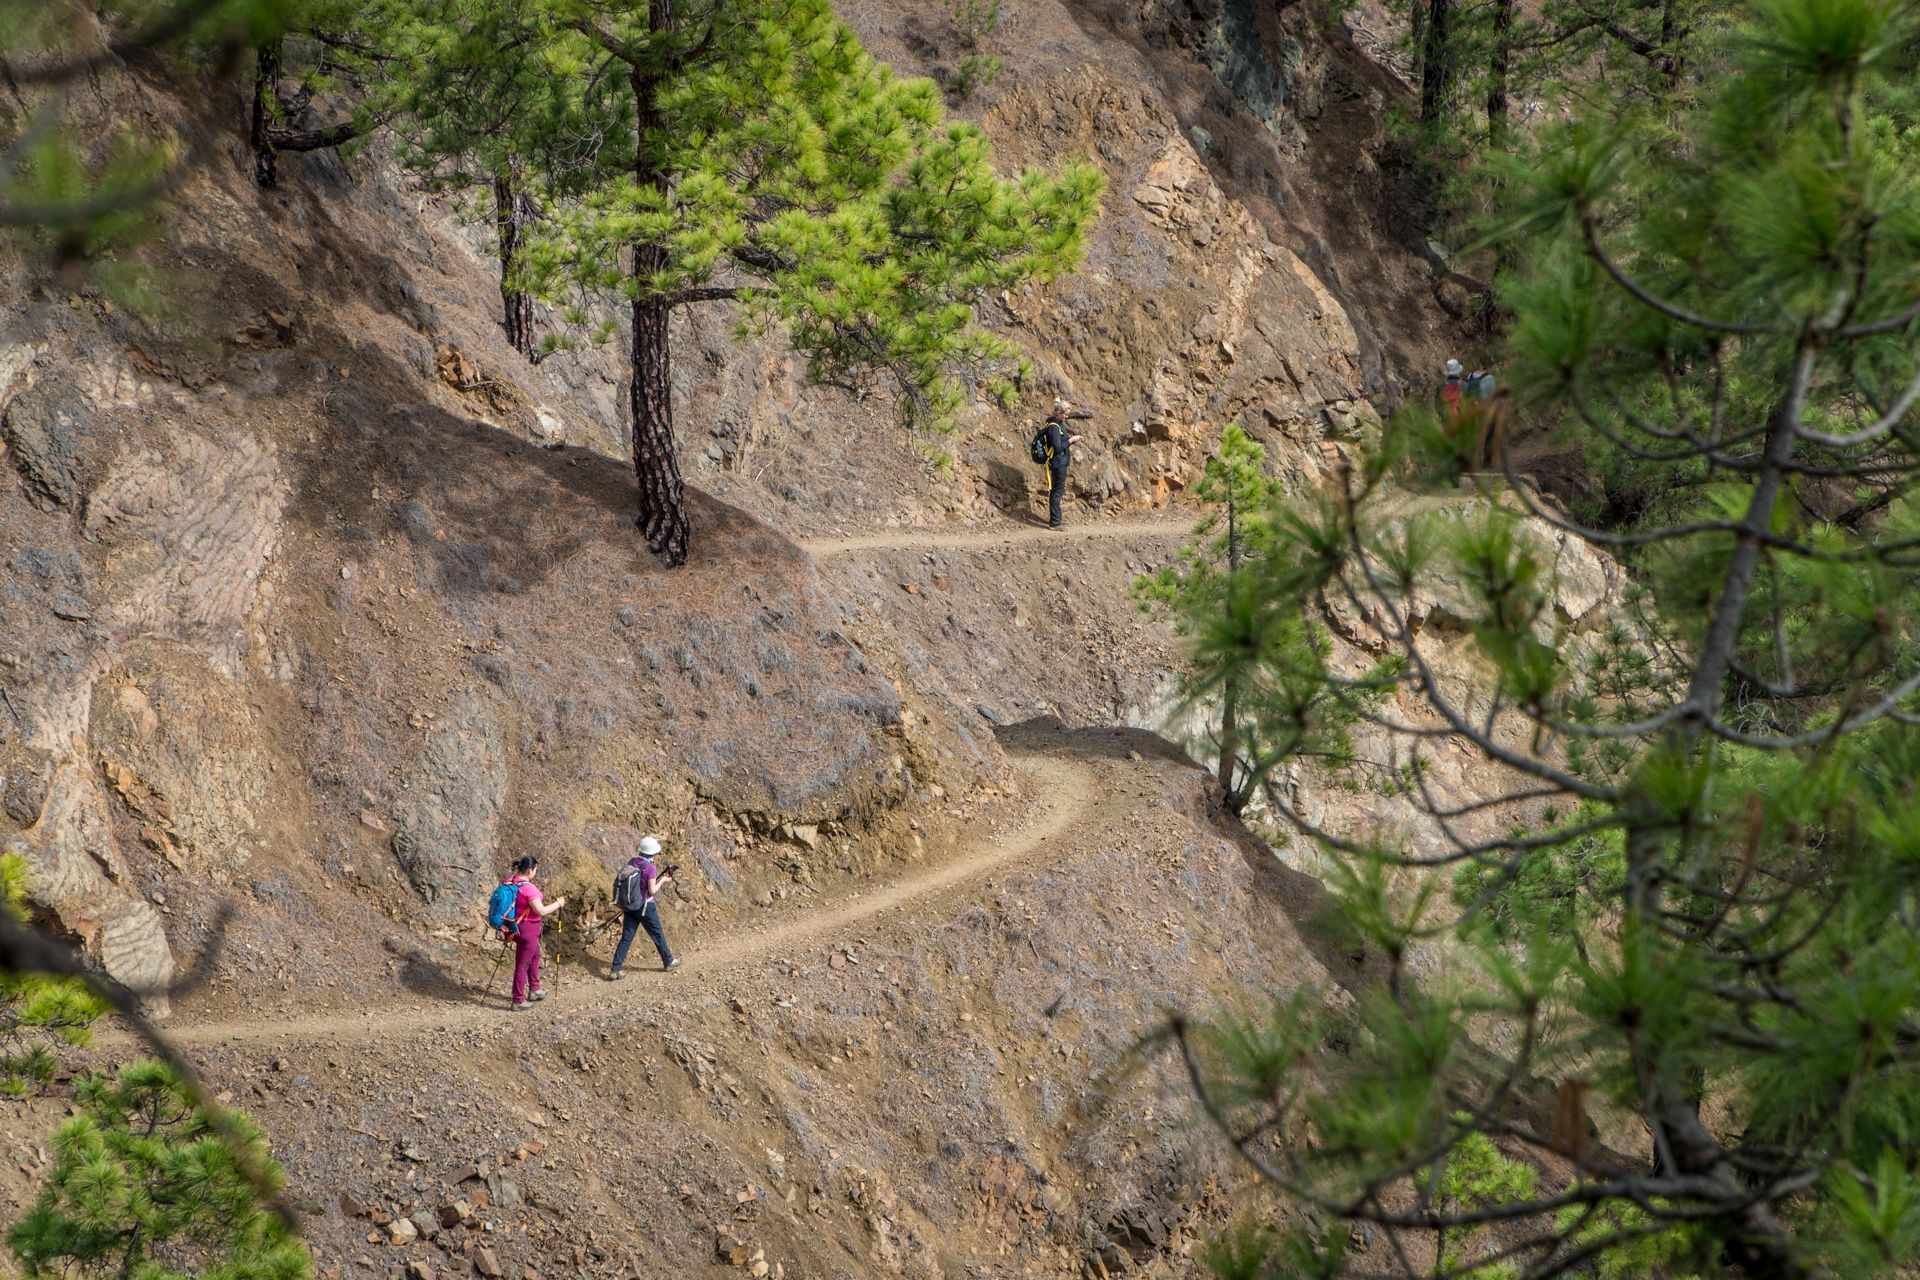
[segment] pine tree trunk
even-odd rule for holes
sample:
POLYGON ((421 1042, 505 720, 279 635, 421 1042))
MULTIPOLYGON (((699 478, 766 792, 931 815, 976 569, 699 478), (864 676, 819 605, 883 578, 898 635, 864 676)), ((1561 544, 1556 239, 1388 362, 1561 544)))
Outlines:
POLYGON ((509 172, 495 175, 494 191, 504 328, 511 344, 533 363, 538 363, 540 358, 536 348, 531 298, 523 291, 513 288, 511 284, 524 231, 524 203, 509 172))
MULTIPOLYGON (((1223 687, 1218 779, 1227 809, 1236 816, 1242 812, 1250 795, 1253 782, 1249 775, 1246 793, 1236 792, 1235 781, 1239 743, 1237 681, 1230 677, 1223 687)), ((1227 540, 1226 545, 1230 592, 1241 567, 1242 553, 1238 523, 1238 495, 1233 477, 1229 474, 1226 487, 1227 540)))
POLYGON ((1220 756, 1217 769, 1217 776, 1227 810, 1236 815, 1241 813, 1251 795, 1251 784, 1245 792, 1236 791, 1235 782, 1239 749, 1237 694, 1236 682, 1230 678, 1223 688, 1220 742, 1220 756))
POLYGON ((1428 0, 1422 40, 1420 118, 1423 125, 1430 127, 1437 126, 1446 107, 1452 78, 1451 19, 1452 0, 1428 0))
POLYGON ((1496 148, 1502 145, 1507 131, 1509 112, 1509 85, 1514 9, 1512 0, 1494 0, 1492 45, 1486 104, 1489 143, 1496 148))
MULTIPOLYGON (((682 565, 687 557, 690 531, 685 505, 684 485, 677 461, 673 425, 669 321, 671 306, 665 298, 644 293, 632 305, 632 371, 630 387, 633 457, 639 493, 639 523, 652 550, 672 566, 682 565)), ((654 167, 646 143, 647 135, 660 126, 656 82, 638 67, 631 76, 637 109, 637 155, 635 176, 638 183, 664 190, 667 178, 654 167)), ((668 266, 668 250, 662 243, 635 244, 632 270, 636 279, 645 280, 668 266)), ((650 0, 651 29, 657 33, 673 28, 672 0, 650 0)))
POLYGON ((257 184, 263 188, 273 188, 277 181, 277 153, 273 137, 273 118, 281 61, 281 44, 278 39, 257 46, 256 52, 256 71, 250 123, 250 139, 254 157, 254 174, 257 184))
POLYGON ((1678 93, 1684 75, 1685 60, 1676 47, 1681 37, 1675 11, 1675 0, 1665 0, 1662 11, 1661 42, 1661 66, 1669 93, 1678 93))

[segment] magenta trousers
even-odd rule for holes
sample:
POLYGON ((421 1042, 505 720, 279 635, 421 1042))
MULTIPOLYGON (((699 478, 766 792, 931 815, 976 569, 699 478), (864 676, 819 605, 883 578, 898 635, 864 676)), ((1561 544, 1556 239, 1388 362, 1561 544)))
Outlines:
POLYGON ((540 990, 539 962, 540 956, 540 922, 536 919, 522 922, 516 942, 512 995, 514 1003, 523 1003, 530 992, 540 990))

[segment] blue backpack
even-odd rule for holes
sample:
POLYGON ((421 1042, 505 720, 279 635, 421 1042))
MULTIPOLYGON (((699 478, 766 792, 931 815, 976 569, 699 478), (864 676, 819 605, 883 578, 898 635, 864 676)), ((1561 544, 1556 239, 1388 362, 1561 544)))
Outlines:
POLYGON ((498 931, 506 938, 518 937, 520 882, 508 881, 499 885, 490 896, 487 918, 489 929, 498 931))

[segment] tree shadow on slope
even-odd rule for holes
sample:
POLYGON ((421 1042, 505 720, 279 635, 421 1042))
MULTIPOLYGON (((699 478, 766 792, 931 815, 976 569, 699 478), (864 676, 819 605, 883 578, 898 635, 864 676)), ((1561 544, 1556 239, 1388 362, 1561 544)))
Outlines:
POLYGON ((1020 753, 1092 756, 1115 760, 1126 760, 1136 756, 1164 760, 1194 768, 1199 767, 1184 748, 1160 735, 1147 730, 1118 725, 1073 727, 1054 715, 1045 715, 1010 724, 996 724, 992 731, 1003 748, 1020 753))
MULTIPOLYGON (((351 374, 331 376, 321 390, 327 438, 299 450, 292 463, 297 485, 287 513, 294 524, 350 544, 405 540, 431 565, 434 585, 456 599, 525 592, 592 544, 626 549, 624 569, 641 577, 665 572, 634 525, 637 501, 632 472, 625 462, 575 446, 546 447, 477 416, 468 418, 432 403, 421 394, 419 374, 383 350, 354 345, 337 333, 316 336, 316 347, 350 350, 351 374)), ((792 542, 729 505, 689 488, 695 538, 687 576, 718 568, 731 571, 754 562, 800 559, 792 542)))
MULTIPOLYGON (((449 968, 435 959, 423 948, 400 943, 389 939, 385 949, 400 962, 396 976, 401 986, 410 992, 438 1003, 466 1003, 488 1007, 501 1004, 504 988, 501 977, 511 977, 512 951, 495 946, 484 950, 484 969, 480 959, 469 959, 459 972, 449 968)), ((462 948, 463 957, 472 953, 462 948)))

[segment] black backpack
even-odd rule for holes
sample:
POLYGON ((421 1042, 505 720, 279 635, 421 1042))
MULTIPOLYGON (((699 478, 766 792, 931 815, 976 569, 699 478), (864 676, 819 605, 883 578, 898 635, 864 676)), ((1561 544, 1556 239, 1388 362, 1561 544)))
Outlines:
POLYGON ((1044 424, 1030 440, 1030 454, 1033 462, 1040 465, 1049 465, 1054 454, 1047 440, 1048 424, 1044 424))

